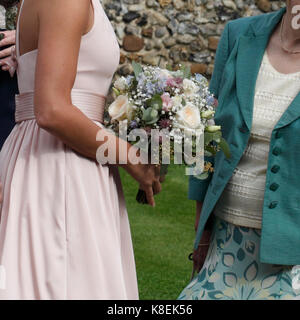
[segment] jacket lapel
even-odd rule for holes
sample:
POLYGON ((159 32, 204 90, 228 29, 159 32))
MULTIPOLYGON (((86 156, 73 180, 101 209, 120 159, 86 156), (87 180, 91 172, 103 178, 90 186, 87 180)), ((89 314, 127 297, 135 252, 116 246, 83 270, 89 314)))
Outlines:
POLYGON ((268 36, 261 36, 257 37, 253 35, 248 36, 244 36, 240 38, 237 58, 236 77, 236 84, 237 94, 240 106, 241 112, 243 116, 245 123, 250 131, 252 125, 253 109, 256 82, 263 57, 269 38, 268 36))
POLYGON ((287 125, 295 120, 300 117, 300 91, 298 94, 291 104, 282 116, 279 121, 275 127, 275 129, 278 129, 283 127, 287 125))
POLYGON ((281 19, 286 10, 287 9, 281 9, 264 24, 260 25, 251 24, 246 34, 239 39, 239 42, 236 65, 236 85, 237 95, 242 115, 249 130, 251 130, 252 124, 254 99, 256 83, 262 60, 271 35, 274 29, 281 19))

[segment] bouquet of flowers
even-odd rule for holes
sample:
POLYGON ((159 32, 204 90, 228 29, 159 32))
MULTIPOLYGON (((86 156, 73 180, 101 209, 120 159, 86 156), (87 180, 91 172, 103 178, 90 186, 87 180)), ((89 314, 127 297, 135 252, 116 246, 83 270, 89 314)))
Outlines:
MULTIPOLYGON (((217 105, 217 101, 209 91, 207 78, 199 74, 192 76, 190 69, 184 66, 175 71, 149 66, 143 66, 133 61, 134 75, 119 78, 113 85, 113 91, 116 97, 115 101, 108 107, 108 118, 106 126, 119 136, 123 129, 122 137, 131 143, 136 145, 145 152, 152 151, 151 160, 155 159, 155 164, 160 165, 162 175, 167 174, 167 167, 170 162, 192 166, 191 161, 187 160, 187 148, 191 159, 202 156, 213 156, 222 149, 226 156, 230 157, 229 147, 222 137, 221 127, 214 124, 214 116, 217 105), (138 138, 132 138, 132 133, 138 129, 143 130, 145 134, 138 134, 138 138), (184 151, 177 146, 182 146, 183 139, 189 148, 185 145, 184 151), (202 144, 199 151, 199 147, 200 135, 202 139, 202 144), (151 140, 146 138, 151 136, 151 140)), ((200 172, 196 170, 193 174, 200 179, 206 179, 213 170, 211 163, 202 161, 203 165, 200 172)), ((145 193, 139 189, 137 201, 141 203, 146 203, 145 193)))

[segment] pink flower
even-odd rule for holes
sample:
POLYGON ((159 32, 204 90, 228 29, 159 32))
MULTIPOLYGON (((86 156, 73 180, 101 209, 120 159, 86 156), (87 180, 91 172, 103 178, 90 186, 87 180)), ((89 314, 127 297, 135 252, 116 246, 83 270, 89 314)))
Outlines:
POLYGON ((165 93, 161 96, 163 103, 163 107, 164 111, 167 111, 171 109, 173 105, 173 102, 169 94, 170 93, 165 93))
POLYGON ((172 87, 180 88, 182 86, 183 80, 182 78, 169 78, 168 80, 167 78, 166 84, 167 86, 172 87))

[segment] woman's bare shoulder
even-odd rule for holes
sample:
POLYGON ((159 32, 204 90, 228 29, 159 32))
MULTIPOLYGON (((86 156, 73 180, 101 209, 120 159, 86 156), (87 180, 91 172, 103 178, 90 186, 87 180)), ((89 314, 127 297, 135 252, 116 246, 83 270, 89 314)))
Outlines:
POLYGON ((39 19, 46 20, 52 23, 52 24, 57 22, 61 23, 62 22, 68 23, 72 21, 80 24, 81 21, 86 22, 89 16, 90 0, 38 0, 40 1, 32 0, 24 0, 30 2, 30 6, 34 6, 38 14, 39 19))

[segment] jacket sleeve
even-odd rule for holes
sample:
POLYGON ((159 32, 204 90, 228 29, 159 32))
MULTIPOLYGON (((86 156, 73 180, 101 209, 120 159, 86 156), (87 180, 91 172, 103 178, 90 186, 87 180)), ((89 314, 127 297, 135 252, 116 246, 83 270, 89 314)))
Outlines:
MULTIPOLYGON (((214 70, 210 84, 210 90, 216 98, 218 98, 220 89, 220 85, 225 65, 230 53, 229 46, 229 24, 227 24, 223 32, 222 36, 218 45, 218 48, 216 53, 214 70)), ((206 180, 201 180, 191 175, 189 181, 189 185, 188 198, 191 200, 195 200, 201 202, 203 202, 210 182, 212 177, 212 173, 206 180)), ((213 164, 214 158, 210 157, 211 158, 205 158, 205 161, 209 161, 213 164)))

